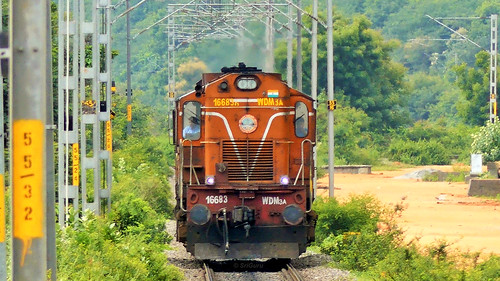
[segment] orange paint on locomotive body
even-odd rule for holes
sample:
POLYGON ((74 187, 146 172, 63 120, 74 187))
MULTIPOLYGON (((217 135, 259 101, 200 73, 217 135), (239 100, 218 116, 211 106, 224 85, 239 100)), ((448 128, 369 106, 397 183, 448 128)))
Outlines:
POLYGON ((310 210, 312 199, 312 178, 314 167, 312 152, 315 139, 316 113, 311 98, 287 86, 279 74, 266 73, 253 69, 234 69, 230 72, 205 74, 197 89, 177 99, 175 118, 175 136, 177 147, 176 183, 178 230, 178 239, 184 242, 188 250, 198 258, 228 258, 247 259, 253 257, 288 258, 298 256, 314 238, 315 214, 310 210), (273 233, 286 236, 294 232, 297 238, 265 238, 273 233), (211 224, 226 230, 219 234, 209 234, 211 224), (213 244, 227 242, 225 250, 220 252, 213 244), (277 244, 283 251, 272 250, 277 244), (245 250, 249 245, 255 249, 251 251, 245 250), (189 129, 195 134, 187 136, 189 129), (207 235, 199 234, 205 230, 207 235))

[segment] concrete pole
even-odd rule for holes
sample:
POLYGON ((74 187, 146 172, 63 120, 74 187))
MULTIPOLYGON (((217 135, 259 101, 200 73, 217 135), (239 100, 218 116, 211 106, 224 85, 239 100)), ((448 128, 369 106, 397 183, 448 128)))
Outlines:
MULTIPOLYGON (((317 28, 318 24, 316 20, 312 20, 312 38, 311 45, 312 43, 311 52, 311 95, 314 101, 314 108, 317 109, 317 28)), ((317 20, 318 16, 318 0, 313 0, 313 15, 317 20)), ((314 172, 313 188, 314 192, 314 196, 316 196, 317 186, 317 181, 316 183, 317 175, 317 167, 315 167, 314 172)), ((313 159, 316 166, 317 161, 316 147, 314 147, 313 152, 313 159)), ((317 144, 317 140, 313 141, 317 144)))
POLYGON ((272 6, 272 0, 268 0, 268 12, 266 30, 266 49, 267 53, 264 71, 269 72, 274 72, 274 42, 273 27, 272 9, 271 4, 272 6))
POLYGON ((289 29, 287 35, 287 82, 288 86, 292 88, 293 86, 293 47, 292 43, 293 39, 293 28, 292 11, 292 7, 289 3, 288 6, 288 27, 289 29))
MULTIPOLYGON (((296 89, 301 92, 302 92, 302 52, 301 54, 302 48, 302 34, 301 30, 302 20, 302 11, 299 9, 297 9, 297 31, 296 38, 297 42, 296 59, 296 63, 297 83, 296 89)), ((297 5, 300 9, 301 7, 301 0, 297 0, 297 5)))
POLYGON ((46 29, 48 31, 47 38, 47 45, 46 66, 47 70, 46 85, 46 137, 45 151, 46 163, 46 210, 47 246, 47 268, 50 272, 49 280, 56 281, 56 238, 55 205, 55 177, 54 150, 53 144, 54 142, 54 131, 55 129, 53 111, 53 94, 52 75, 52 58, 51 21, 49 20, 51 17, 51 1, 46 1, 47 8, 46 9, 47 14, 46 29))
MULTIPOLYGON (((4 177, 5 171, 4 162, 5 164, 4 151, 4 142, 5 138, 4 131, 4 118, 3 81, 3 77, 1 71, 0 74, 1 87, 0 94, 0 137, 0 281, 7 281, 6 263, 7 265, 6 252, 6 224, 5 191, 5 181, 4 177)), ((3 23, 2 19, 3 11, 3 0, 0 0, 0 32, 4 31, 3 30, 3 23)))
MULTIPOLYGON (((327 11, 327 92, 328 100, 334 100, 334 86, 333 57, 333 16, 332 11, 333 7, 332 0, 328 0, 327 11)), ((329 196, 334 198, 334 111, 329 109, 328 114, 328 144, 329 146, 328 153, 329 161, 328 159, 329 171, 329 196)))
POLYGON ((47 67, 50 36, 47 29, 48 21, 47 1, 33 0, 10 0, 10 34, 9 38, 12 51, 12 58, 9 62, 9 80, 12 90, 9 98, 11 107, 10 115, 11 123, 11 159, 10 163, 12 174, 11 180, 13 205, 12 212, 13 257, 12 264, 12 280, 46 280, 47 260, 47 246, 45 217, 46 199, 45 165, 46 121, 46 102, 48 78, 47 67))
MULTIPOLYGON (((126 17, 127 25, 127 38, 126 42, 127 56, 127 111, 132 109, 131 108, 132 99, 131 86, 131 54, 130 39, 131 41, 130 32, 130 13, 127 13, 126 17)), ((127 135, 131 135, 132 126, 131 121, 132 120, 128 120, 127 123, 127 135)), ((130 5, 128 0, 126 0, 126 9, 128 10, 130 5)))

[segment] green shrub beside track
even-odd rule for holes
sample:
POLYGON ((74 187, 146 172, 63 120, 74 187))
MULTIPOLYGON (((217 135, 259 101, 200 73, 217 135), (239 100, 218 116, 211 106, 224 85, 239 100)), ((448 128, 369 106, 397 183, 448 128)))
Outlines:
POLYGON ((496 256, 487 257, 484 261, 478 262, 480 253, 463 253, 451 249, 446 241, 439 241, 435 244, 425 248, 418 245, 417 240, 406 244, 403 239, 403 234, 395 223, 395 219, 402 210, 401 206, 397 205, 391 209, 385 207, 373 197, 367 195, 353 196, 345 202, 339 202, 335 199, 326 199, 318 198, 314 204, 314 208, 318 214, 316 244, 322 252, 332 256, 333 266, 349 270, 361 280, 461 280, 465 281, 500 280, 500 257, 496 256))

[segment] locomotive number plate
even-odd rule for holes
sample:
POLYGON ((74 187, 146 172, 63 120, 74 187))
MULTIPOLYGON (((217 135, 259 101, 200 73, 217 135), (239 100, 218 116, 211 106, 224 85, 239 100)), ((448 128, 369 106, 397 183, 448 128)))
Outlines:
POLYGON ((218 196, 212 195, 210 196, 206 196, 206 203, 209 204, 221 204, 226 203, 228 202, 228 198, 227 195, 220 195, 218 196))
POLYGON ((214 106, 218 107, 231 106, 239 106, 239 102, 232 98, 216 98, 212 101, 214 102, 214 106))

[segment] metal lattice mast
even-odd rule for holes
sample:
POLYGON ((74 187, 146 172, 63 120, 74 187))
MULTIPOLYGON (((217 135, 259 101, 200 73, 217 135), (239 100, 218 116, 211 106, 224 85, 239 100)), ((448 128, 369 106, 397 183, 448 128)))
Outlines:
POLYGON ((495 15, 491 15, 491 31, 490 54, 490 112, 490 121, 495 123, 497 114, 497 66, 498 44, 498 15, 494 14, 495 15))
POLYGON ((111 175, 111 124, 110 120, 111 90, 110 65, 111 63, 110 0, 93 0, 90 7, 85 6, 84 1, 80 2, 81 21, 80 46, 80 61, 81 75, 80 79, 81 123, 80 143, 81 151, 81 163, 82 207, 93 211, 98 215, 102 213, 102 205, 105 199, 109 210, 110 205, 111 175), (87 10, 91 10, 90 21, 86 16, 87 10), (91 65, 86 61, 91 56, 91 65), (91 182, 92 192, 89 192, 91 182), (91 173, 92 177, 88 178, 91 173))
POLYGON ((13 256, 12 265, 12 280, 46 280, 47 260, 45 213, 46 200, 46 186, 44 178, 46 174, 45 155, 46 127, 46 105, 47 87, 50 68, 47 58, 48 54, 51 50, 47 48, 50 35, 47 29, 49 18, 47 1, 19 0, 10 0, 10 45, 13 51, 12 58, 9 62, 9 81, 12 89, 9 99, 11 107, 10 115, 11 149, 11 179, 13 208, 12 213, 13 256))
POLYGON ((77 0, 69 1, 70 5, 66 6, 67 0, 59 0, 58 5, 59 32, 58 35, 58 78, 58 147, 58 203, 59 223, 62 227, 68 218, 66 215, 69 207, 76 211, 79 209, 79 199, 78 195, 79 177, 79 165, 78 122, 80 113, 79 98, 77 88, 78 74, 79 40, 78 31, 79 9, 77 0), (72 181, 69 180, 70 171, 71 169, 72 181))

